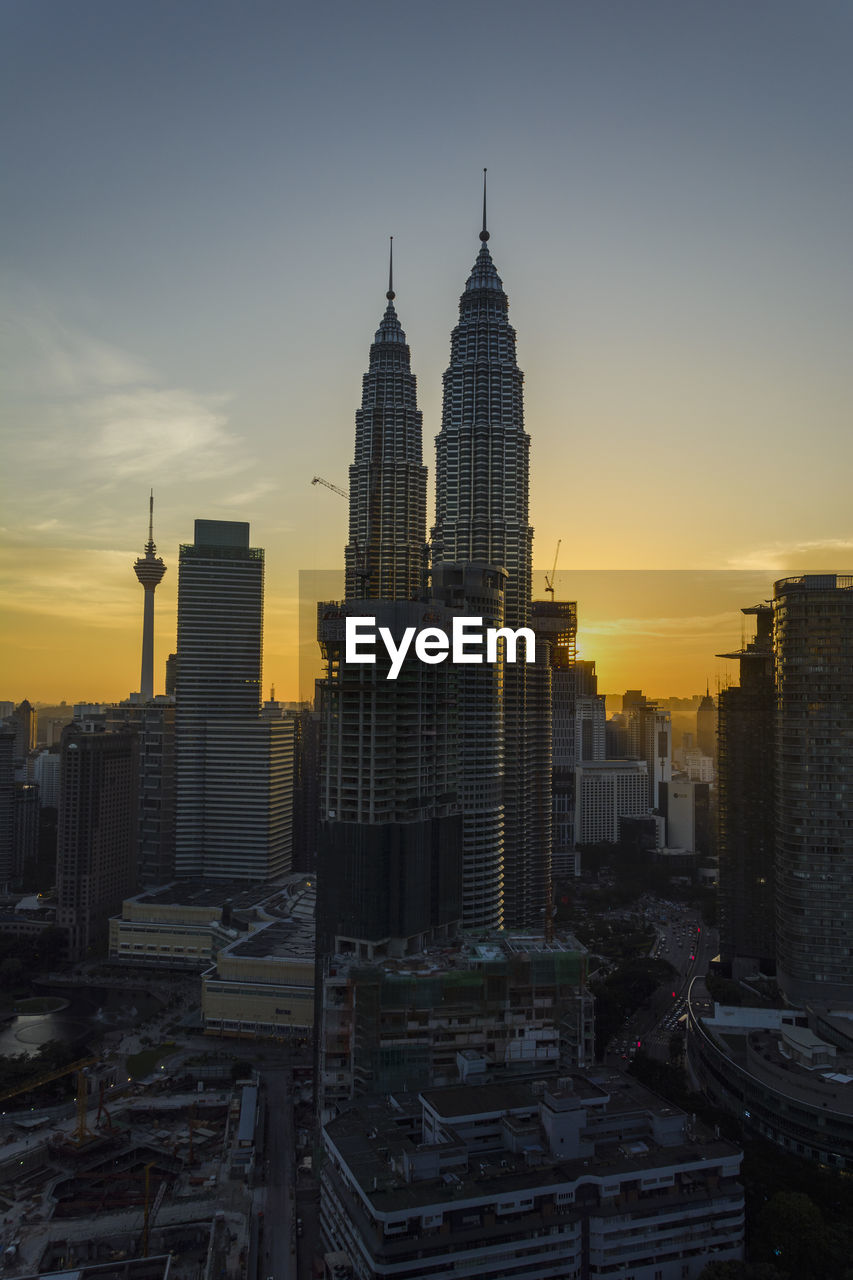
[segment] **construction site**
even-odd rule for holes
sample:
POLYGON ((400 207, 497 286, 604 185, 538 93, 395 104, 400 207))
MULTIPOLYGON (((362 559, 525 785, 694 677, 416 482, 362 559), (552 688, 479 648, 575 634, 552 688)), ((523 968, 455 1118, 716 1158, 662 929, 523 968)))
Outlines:
POLYGON ((72 1272, 76 1280, 212 1280, 229 1280, 255 1273, 257 1244, 257 1150, 265 1135, 257 1078, 234 1082, 226 1071, 216 1080, 203 1068, 176 1081, 115 1079, 115 1068, 84 1060, 46 1075, 0 1097, 0 1205, 2 1276, 20 1278, 72 1272), (75 1080, 76 1103, 35 1108, 44 1098, 43 1087, 65 1076, 75 1080))

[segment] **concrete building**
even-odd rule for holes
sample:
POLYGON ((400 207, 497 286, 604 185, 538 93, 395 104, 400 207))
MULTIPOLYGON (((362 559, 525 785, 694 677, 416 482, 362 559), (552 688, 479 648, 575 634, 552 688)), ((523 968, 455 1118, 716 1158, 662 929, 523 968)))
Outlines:
POLYGON ((8 888, 13 878, 15 861, 15 733, 12 727, 0 727, 0 886, 4 889, 8 888))
POLYGON ((586 986, 586 951, 574 938, 547 943, 541 938, 498 934, 486 942, 464 937, 452 947, 435 948, 416 957, 367 963, 339 955, 328 959, 323 970, 322 1022, 318 1035, 320 1111, 326 1119, 355 1096, 484 1078, 508 1079, 533 1070, 575 1069, 592 1063, 594 1055, 593 999, 586 986))
POLYGON ((704 1091, 714 1104, 737 1118, 745 1134, 774 1142, 790 1153, 853 1174, 853 1018, 801 1009, 713 1005, 710 1014, 705 1011, 706 1001, 691 998, 688 1003, 687 1058, 693 1083, 704 1091))
POLYGON ((69 956, 78 960, 107 941, 109 918, 136 886, 138 744, 133 732, 85 733, 72 723, 62 733, 57 854, 57 925, 67 931, 69 956))
POLYGON ((251 925, 248 934, 219 950, 215 964, 202 976, 202 1016, 206 1033, 253 1038, 276 1038, 310 1040, 313 1032, 315 992, 315 888, 313 880, 298 880, 289 884, 288 910, 281 918, 251 925))
POLYGON ((617 843, 619 839, 619 822, 622 817, 644 816, 649 810, 648 796, 649 792, 647 762, 639 760, 618 759, 584 763, 577 766, 575 772, 575 838, 578 846, 602 842, 617 843))
POLYGON ((628 721, 628 739, 631 756, 646 762, 648 781, 648 808, 659 808, 659 783, 672 781, 672 732, 670 712, 653 703, 644 702, 632 703, 628 721))
POLYGON ((59 748, 54 748, 40 751, 33 763, 33 780, 39 787, 39 803, 42 808, 57 808, 59 800, 60 759, 59 748))
POLYGON ((110 729, 126 728, 137 734, 139 767, 138 788, 138 880, 141 885, 161 885, 173 879, 175 872, 176 775, 175 770, 175 709, 172 699, 161 696, 151 700, 132 698, 109 709, 107 723, 110 729))
POLYGON ((703 855, 711 854, 711 824, 710 789, 708 784, 696 783, 684 778, 675 777, 671 782, 659 784, 659 808, 666 822, 666 842, 669 847, 703 855))
POLYGON ((742 650, 720 656, 739 662, 740 685, 722 689, 719 696, 718 792, 717 797, 717 848, 719 863, 720 956, 736 978, 758 972, 775 975, 775 802, 774 779, 775 737, 775 693, 771 606, 765 603, 741 610, 746 616, 756 618, 756 635, 742 650))
POLYGON ((827 574, 787 578, 774 583, 773 628, 776 700, 775 807, 775 871, 777 982, 786 999, 793 1004, 853 1008, 853 965, 851 961, 851 926, 853 922, 853 590, 853 575, 827 574))
POLYGON ((324 1247, 349 1255, 353 1277, 446 1280, 462 1274, 487 1280, 527 1277, 531 1280, 577 1280, 608 1276, 629 1280, 695 1280, 709 1261, 737 1260, 744 1254, 744 1192, 738 1179, 742 1155, 737 1147, 702 1130, 684 1114, 624 1075, 603 1070, 499 1086, 489 1084, 436 1089, 361 1103, 324 1126, 320 1214, 324 1247))
POLYGON ((716 758, 717 709, 714 700, 710 695, 708 687, 706 685, 706 694, 701 698, 696 715, 696 744, 703 755, 712 758, 716 758))
POLYGON ((180 877, 263 880, 289 871, 291 854, 293 725, 260 717, 264 551, 250 547, 248 523, 196 520, 194 543, 179 548, 177 676, 175 710, 176 807, 175 872, 180 877))

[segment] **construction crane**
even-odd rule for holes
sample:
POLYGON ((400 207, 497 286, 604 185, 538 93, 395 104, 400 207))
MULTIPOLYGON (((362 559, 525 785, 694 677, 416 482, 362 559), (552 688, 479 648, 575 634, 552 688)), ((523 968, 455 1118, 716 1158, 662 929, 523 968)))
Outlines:
POLYGON ((320 484, 347 500, 349 499, 349 495, 347 491, 320 476, 315 475, 311 481, 312 485, 320 484))
MULTIPOLYGON (((355 553, 355 575, 364 582, 371 576, 366 564, 358 539, 354 537, 353 542, 355 553)), ((349 497, 348 492, 320 476, 313 476, 312 485, 320 484, 348 501, 349 497)))
MULTIPOLYGON (((0 1094, 0 1102, 4 1102, 13 1097, 39 1088, 43 1085, 73 1073, 78 1072, 78 1095, 80 1090, 80 1080, 84 1069, 95 1064, 98 1060, 94 1058, 88 1058, 73 1062, 60 1069, 43 1074, 30 1079, 0 1094)), ((85 1100, 85 1077, 83 1077, 83 1095, 85 1100)))
POLYGON ((557 564, 561 542, 558 538, 553 565, 550 576, 546 575, 545 579, 546 585, 546 590, 550 595, 551 601, 553 604, 555 592, 555 577, 557 564))

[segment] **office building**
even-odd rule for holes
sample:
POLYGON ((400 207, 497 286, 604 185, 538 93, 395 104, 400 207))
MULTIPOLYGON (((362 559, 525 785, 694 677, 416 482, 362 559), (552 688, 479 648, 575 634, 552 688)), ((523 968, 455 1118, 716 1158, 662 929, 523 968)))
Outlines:
MULTIPOLYGON (((530 618, 532 529, 529 523, 529 437, 523 427, 523 375, 516 362, 515 333, 509 322, 507 298, 489 251, 484 191, 484 211, 480 250, 459 303, 459 320, 452 333, 450 363, 444 375, 442 422, 436 445, 436 505, 432 544, 434 565, 472 561, 505 569, 504 625, 513 629, 527 625, 530 618)), ((505 666, 503 677, 503 758, 504 786, 503 849, 503 921, 510 928, 537 925, 550 901, 551 849, 551 788, 542 784, 542 772, 551 768, 550 669, 542 659, 535 667, 525 663, 505 666)))
POLYGON ((718 896, 721 958, 736 977, 757 973, 775 974, 775 800, 774 777, 775 737, 775 692, 771 605, 761 604, 741 611, 756 621, 756 636, 740 651, 718 655, 739 663, 740 683, 720 690, 718 731, 717 851, 719 862, 718 896))
POLYGON ((789 1003, 853 1008, 853 965, 851 961, 851 929, 853 925, 853 631, 853 575, 827 574, 792 577, 775 582, 773 598, 773 637, 776 669, 775 865, 777 982, 789 1003))
POLYGON ((604 760, 579 764, 575 771, 575 839, 579 846, 604 842, 618 843, 620 818, 645 816, 648 812, 648 773, 645 760, 604 760))
POLYGON ((659 783, 671 781, 672 775, 671 751, 672 735, 670 712, 645 699, 641 702, 632 702, 628 718, 628 741, 631 756, 646 762, 648 781, 648 807, 654 809, 659 808, 659 783))
POLYGON ((0 726, 0 887, 7 888, 13 879, 15 862, 15 735, 14 728, 0 726))
POLYGON ((106 944, 109 918, 136 886, 138 746, 136 736, 131 731, 86 733, 73 723, 62 732, 57 855, 57 925, 67 931, 69 958, 80 959, 106 944))
POLYGON ((353 1274, 366 1279, 392 1275, 403 1280, 449 1280, 462 1274, 487 1280, 527 1277, 531 1280, 583 1280, 594 1276, 646 1280, 697 1280, 707 1263, 741 1259, 744 1245, 744 1191, 739 1179, 742 1152, 625 1075, 603 1069, 524 1082, 446 1087, 364 1101, 327 1124, 323 1131, 320 1218, 324 1246, 349 1256, 353 1274))
POLYGON ((451 935, 462 913, 462 862, 455 673, 450 663, 427 665, 410 652, 395 680, 388 679, 390 660, 382 647, 374 664, 347 662, 344 642, 347 617, 371 616, 399 641, 408 625, 420 629, 426 622, 449 629, 449 609, 424 597, 426 575, 425 470, 422 465, 421 422, 406 339, 394 306, 393 281, 389 281, 386 309, 372 343, 356 423, 355 461, 351 469, 350 540, 346 550, 346 600, 318 605, 318 637, 326 664, 326 678, 319 682, 321 733, 320 819, 318 838, 318 949, 321 955, 339 952, 405 954, 451 935))
POLYGON ((290 865, 292 808, 292 724, 261 718, 261 656, 263 617, 264 551, 250 546, 248 523, 196 520, 194 543, 181 546, 179 556, 177 672, 175 703, 175 754, 176 778, 175 873, 180 877, 263 880, 287 871, 290 865))
POLYGON ((548 646, 548 659, 551 670, 551 758, 552 854, 553 874, 570 875, 580 874, 580 860, 575 851, 574 818, 575 814, 574 789, 577 752, 576 731, 577 672, 576 661, 577 607, 574 601, 550 601, 534 600, 531 605, 531 624, 535 632, 537 646, 548 646))
POLYGON ((128 728, 137 734, 139 771, 137 792, 138 798, 138 882, 145 886, 161 885, 172 880, 175 874, 175 823, 176 819, 175 776, 175 709, 171 699, 160 696, 149 701, 129 700, 109 709, 106 723, 110 729, 128 728))
POLYGON ((710 793, 709 785, 695 782, 680 777, 659 785, 659 809, 666 822, 666 845, 671 848, 708 857, 712 851, 710 793))
POLYGON ((701 698, 696 715, 696 744, 703 755, 712 759, 716 757, 716 744, 717 712, 714 700, 710 695, 708 687, 706 685, 706 694, 701 698))
POLYGON ((140 687, 140 695, 143 700, 151 700, 154 696, 154 593, 166 571, 164 560, 156 556, 156 548, 153 538, 153 490, 149 500, 149 534, 144 556, 137 559, 134 564, 134 571, 144 590, 143 630, 140 687))
POLYGON ((38 785, 40 807, 57 809, 59 800, 59 777, 60 755, 58 747, 52 747, 39 752, 33 763, 33 781, 38 785))

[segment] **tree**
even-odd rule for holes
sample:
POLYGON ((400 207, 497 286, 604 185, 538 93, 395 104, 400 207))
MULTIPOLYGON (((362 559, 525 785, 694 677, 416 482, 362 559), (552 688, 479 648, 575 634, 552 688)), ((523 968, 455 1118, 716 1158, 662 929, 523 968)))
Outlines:
POLYGON ((756 1260, 769 1262, 797 1280, 823 1280, 833 1273, 826 1246, 824 1219, 818 1207, 809 1195, 799 1192, 781 1191, 773 1195, 762 1207, 759 1213, 755 1237, 756 1249, 756 1260))

